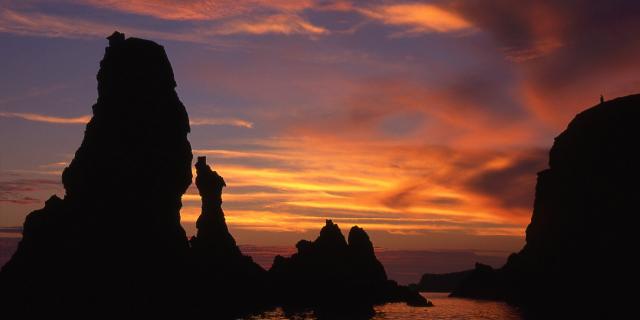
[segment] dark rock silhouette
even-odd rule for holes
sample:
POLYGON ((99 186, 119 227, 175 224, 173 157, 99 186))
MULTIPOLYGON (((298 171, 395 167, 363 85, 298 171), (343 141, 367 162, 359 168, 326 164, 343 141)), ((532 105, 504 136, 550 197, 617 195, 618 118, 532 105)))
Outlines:
POLYGON ((196 166, 196 183, 202 202, 202 212, 196 222, 197 235, 191 238, 191 243, 194 251, 201 251, 208 256, 218 259, 225 259, 238 257, 242 255, 227 227, 222 207, 222 190, 226 185, 225 181, 216 171, 212 171, 210 167, 206 163, 206 157, 199 157, 196 166))
POLYGON ((364 229, 352 227, 348 244, 338 227, 329 220, 316 241, 299 241, 298 253, 289 258, 277 257, 268 273, 240 251, 227 227, 222 206, 224 179, 208 166, 204 157, 198 157, 196 184, 202 200, 202 212, 197 221, 197 234, 189 241, 180 223, 181 197, 190 185, 192 155, 187 136, 190 130, 188 116, 176 93, 172 68, 162 46, 147 40, 126 37, 115 31, 111 36, 98 72, 98 97, 83 140, 72 161, 61 175, 66 194, 62 199, 54 195, 46 202, 44 207, 29 214, 25 220, 22 239, 16 252, 0 271, 0 300, 4 314, 20 313, 19 319, 42 316, 115 315, 171 315, 225 318, 233 318, 275 305, 324 307, 317 314, 336 318, 331 311, 339 310, 339 318, 353 318, 371 315, 373 304, 402 300, 413 305, 429 305, 428 301, 417 293, 388 279, 382 265, 375 256, 372 244, 364 229))
POLYGON ((190 271, 194 273, 194 284, 197 288, 198 294, 193 296, 195 307, 201 313, 207 313, 213 304, 217 306, 215 312, 218 317, 225 316, 230 317, 257 310, 273 303, 265 293, 268 289, 266 285, 266 271, 249 257, 242 254, 227 227, 222 208, 222 190, 226 185, 223 178, 206 164, 206 157, 199 157, 196 166, 196 184, 202 200, 202 212, 196 223, 197 235, 191 238, 192 256, 190 271))
POLYGON ((463 280, 465 280, 472 272, 472 270, 466 270, 464 271, 440 274, 435 274, 429 273, 423 274, 420 280, 417 284, 411 286, 421 292, 451 292, 457 288, 463 280))
POLYGON ((550 152, 549 169, 539 172, 532 220, 526 231, 526 244, 520 252, 511 255, 503 268, 495 270, 480 266, 453 292, 453 296, 501 299, 520 305, 536 313, 570 313, 585 312, 590 318, 611 318, 614 312, 620 312, 622 303, 614 293, 624 291, 623 286, 635 272, 630 271, 637 241, 634 237, 637 226, 633 217, 638 211, 637 203, 640 198, 640 152, 636 149, 640 138, 640 95, 632 95, 604 102, 577 115, 565 131, 558 136, 550 152))
POLYGON ((404 302, 418 306, 427 306, 431 304, 416 292, 387 279, 384 268, 375 256, 372 243, 364 230, 354 225, 350 232, 348 244, 338 226, 328 219, 315 242, 303 240, 296 245, 298 252, 287 258, 277 255, 269 272, 272 281, 277 284, 276 293, 279 301, 284 305, 290 307, 310 307, 327 312, 339 310, 340 312, 351 311, 372 312, 372 305, 388 302, 404 302))
POLYGON ((188 240, 180 222, 181 197, 191 182, 191 148, 186 136, 190 130, 188 116, 174 89, 176 85, 171 66, 162 46, 147 40, 132 38, 124 40, 124 35, 115 32, 111 37, 98 73, 98 99, 93 108, 93 116, 87 125, 84 138, 72 161, 63 173, 62 180, 66 193, 63 199, 53 196, 47 201, 44 208, 30 213, 25 220, 23 238, 14 256, 3 268, 0 274, 1 291, 10 293, 7 298, 3 293, 3 302, 17 308, 26 303, 37 307, 24 309, 52 312, 58 308, 125 309, 151 304, 169 309, 180 299, 174 293, 183 289, 180 279, 184 272, 182 266, 189 249, 188 240))

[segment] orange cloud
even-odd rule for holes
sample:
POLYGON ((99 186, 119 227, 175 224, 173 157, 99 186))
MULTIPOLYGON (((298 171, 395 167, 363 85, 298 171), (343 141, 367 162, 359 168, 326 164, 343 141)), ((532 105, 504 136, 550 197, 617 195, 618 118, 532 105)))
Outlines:
POLYGON ((116 30, 117 30, 140 37, 200 43, 206 43, 210 45, 223 44, 218 40, 207 39, 201 34, 194 32, 165 32, 135 27, 125 24, 104 23, 81 18, 39 13, 35 12, 22 12, 10 9, 0 8, 0 32, 30 36, 40 36, 58 38, 102 38, 116 30))
MULTIPOLYGON (((91 118, 90 114, 77 117, 64 117, 50 116, 32 113, 2 112, 0 112, 0 117, 11 118, 18 118, 30 121, 61 124, 87 124, 91 118)), ((253 123, 241 119, 231 118, 207 118, 195 117, 190 120, 190 125, 195 126, 218 125, 227 125, 248 128, 253 128, 253 123)))
POLYGON ((358 11, 368 17, 382 22, 383 24, 409 27, 410 33, 449 32, 457 32, 467 30, 472 28, 472 24, 454 12, 442 8, 435 5, 427 4, 414 3, 412 4, 397 4, 383 5, 375 7, 358 9, 358 11))
POLYGON ((63 124, 85 124, 92 118, 88 115, 77 117, 68 117, 70 118, 63 117, 59 117, 30 113, 3 112, 0 112, 0 117, 11 118, 18 118, 31 121, 50 123, 63 124))
POLYGON ((263 17, 237 20, 225 23, 212 29, 212 33, 226 35, 238 34, 242 33, 258 35, 265 34, 283 34, 287 35, 294 34, 304 34, 317 35, 330 33, 326 28, 314 25, 298 16, 294 14, 279 14, 263 17))
POLYGON ((535 117, 555 132, 559 132, 578 111, 598 103, 599 94, 604 94, 605 98, 632 94, 640 90, 637 76, 640 66, 637 60, 640 49, 636 30, 640 29, 639 3, 632 1, 603 1, 599 2, 522 0, 517 2, 504 0, 490 1, 463 0, 454 2, 453 8, 467 20, 494 39, 495 43, 521 81, 520 94, 523 103, 535 117))
MULTIPOLYGON (((503 189, 482 190, 486 186, 492 188, 501 181, 508 185, 510 179, 532 185, 535 180, 536 164, 515 166, 520 161, 517 154, 486 151, 463 151, 368 141, 348 142, 308 136, 303 138, 253 141, 259 151, 242 151, 219 149, 194 149, 194 155, 207 154, 214 169, 224 176, 228 186, 223 197, 225 210, 231 227, 267 231, 289 231, 302 232, 316 229, 323 219, 331 218, 346 224, 356 224, 370 229, 400 234, 419 234, 423 232, 450 232, 478 235, 522 236, 530 213, 530 203, 508 205, 500 198, 507 193, 503 189)), ((197 218, 199 198, 193 189, 183 199, 187 207, 194 205, 185 221, 197 218)), ((533 187, 523 193, 532 197, 533 187)))
POLYGON ((305 0, 269 0, 265 1, 255 0, 166 0, 79 0, 78 3, 85 4, 101 8, 120 11, 127 13, 150 16, 161 19, 170 20, 212 20, 231 17, 251 13, 262 10, 269 10, 277 12, 297 12, 312 7, 315 1, 305 0))
POLYGON ((258 35, 265 34, 299 34, 318 35, 330 32, 325 28, 315 25, 301 17, 298 12, 308 7, 309 3, 301 2, 275 1, 271 3, 249 1, 243 2, 179 1, 78 1, 78 3, 104 9, 149 16, 166 20, 194 21, 199 22, 179 30, 167 31, 152 30, 121 23, 113 24, 77 17, 6 8, 0 9, 0 31, 13 34, 71 38, 101 38, 117 29, 122 32, 140 37, 181 41, 223 46, 229 46, 228 42, 212 38, 217 35, 250 34, 258 35))
POLYGON ((101 8, 141 15, 151 16, 157 18, 169 20, 198 20, 213 19, 237 15, 245 12, 250 9, 244 5, 243 1, 225 0, 220 1, 198 0, 186 0, 182 1, 168 0, 83 0, 76 2, 101 8))
POLYGON ((233 118, 213 118, 195 117, 190 119, 190 126, 217 125, 227 125, 248 128, 253 128, 253 123, 245 120, 233 118))

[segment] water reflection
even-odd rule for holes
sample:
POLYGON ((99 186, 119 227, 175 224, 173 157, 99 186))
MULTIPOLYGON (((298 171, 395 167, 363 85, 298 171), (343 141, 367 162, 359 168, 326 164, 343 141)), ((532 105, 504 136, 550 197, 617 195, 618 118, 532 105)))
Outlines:
MULTIPOLYGON (((375 307, 375 315, 370 319, 375 320, 392 320, 401 319, 405 320, 418 319, 434 319, 438 320, 465 319, 506 320, 520 320, 524 319, 520 312, 515 308, 503 302, 474 300, 470 299, 452 298, 448 298, 446 293, 424 293, 423 295, 429 299, 434 303, 434 307, 426 308, 422 308, 410 307, 403 303, 392 303, 375 307)), ((319 318, 311 311, 287 314, 281 309, 277 309, 262 314, 247 318, 251 320, 283 320, 287 319, 296 320, 318 320, 319 318)), ((338 319, 333 316, 332 319, 338 319)), ((343 317, 349 319, 352 317, 343 317)))

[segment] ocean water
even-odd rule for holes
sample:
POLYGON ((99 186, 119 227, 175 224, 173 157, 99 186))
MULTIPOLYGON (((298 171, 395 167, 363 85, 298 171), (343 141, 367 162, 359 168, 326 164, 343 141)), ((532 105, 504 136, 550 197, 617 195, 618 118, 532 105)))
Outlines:
MULTIPOLYGON (((376 314, 370 320, 402 320, 425 319, 448 320, 454 319, 459 320, 473 319, 498 320, 520 320, 524 319, 517 309, 502 302, 455 298, 449 298, 447 293, 423 293, 421 294, 433 302, 434 307, 422 308, 410 307, 403 303, 391 303, 375 307, 376 314)), ((312 311, 290 315, 285 315, 281 309, 277 309, 247 318, 247 320, 317 320, 312 311)))

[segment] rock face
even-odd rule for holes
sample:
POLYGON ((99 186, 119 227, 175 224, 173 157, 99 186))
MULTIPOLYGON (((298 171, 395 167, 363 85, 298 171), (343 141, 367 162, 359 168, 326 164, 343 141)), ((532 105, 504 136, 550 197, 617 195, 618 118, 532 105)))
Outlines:
POLYGON ((217 305, 215 312, 217 316, 234 316, 266 306, 274 302, 265 295, 266 289, 266 271, 249 257, 242 254, 233 237, 229 232, 222 208, 222 190, 226 185, 223 178, 206 164, 206 157, 199 157, 196 166, 196 184, 202 200, 202 212, 196 223, 197 235, 191 238, 191 264, 190 271, 194 273, 194 307, 204 313, 213 305, 217 305))
POLYGON ((633 237, 636 224, 631 222, 632 216, 638 212, 638 200, 640 196, 640 153, 637 148, 640 137, 640 95, 633 95, 604 102, 577 115, 565 131, 557 137, 550 153, 549 169, 539 172, 532 220, 527 229, 526 244, 520 252, 512 255, 505 266, 498 270, 479 269, 455 291, 453 295, 504 299, 532 309, 570 309, 584 310, 585 301, 598 301, 588 306, 589 314, 607 318, 614 309, 614 294, 600 294, 618 292, 631 275, 631 252, 635 252, 637 242, 633 237))
POLYGON ((126 305, 130 303, 162 303, 174 295, 170 293, 181 288, 178 279, 183 271, 181 267, 189 248, 185 232, 180 224, 181 197, 191 182, 191 148, 186 136, 190 132, 188 116, 174 89, 176 85, 171 66, 162 46, 150 41, 134 38, 124 39, 124 35, 115 33, 111 38, 98 72, 98 99, 93 108, 93 116, 86 127, 84 138, 72 161, 63 173, 62 179, 66 193, 63 199, 53 196, 47 201, 44 208, 30 213, 25 220, 23 238, 15 255, 3 268, 0 277, 3 290, 12 288, 11 301, 27 301, 38 306, 89 306, 126 305))
POLYGON ((369 310, 373 304, 395 301, 401 301, 416 305, 426 306, 430 303, 417 293, 399 285, 392 280, 388 280, 384 268, 375 256, 372 243, 364 230, 356 226, 352 228, 346 241, 337 224, 328 219, 315 242, 303 240, 296 245, 298 252, 287 258, 277 256, 269 273, 277 292, 278 298, 285 306, 302 307, 311 307, 328 310, 369 310))

